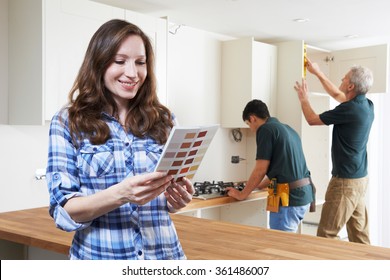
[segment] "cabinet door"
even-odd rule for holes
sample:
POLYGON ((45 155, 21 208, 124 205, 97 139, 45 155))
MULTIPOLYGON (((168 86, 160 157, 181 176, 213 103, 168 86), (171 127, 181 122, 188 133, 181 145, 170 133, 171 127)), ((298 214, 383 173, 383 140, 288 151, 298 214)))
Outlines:
POLYGON ((387 65, 388 63, 388 44, 351 49, 332 52, 333 60, 330 70, 330 77, 333 82, 340 81, 353 65, 359 65, 367 67, 373 71, 374 83, 372 88, 368 93, 386 93, 387 91, 388 69, 387 65))
MULTIPOLYGON (((301 106, 297 94, 294 89, 294 85, 296 81, 301 82, 303 75, 303 63, 304 45, 303 41, 292 41, 277 43, 278 49, 278 78, 277 117, 280 121, 287 124, 296 130, 300 136, 302 141, 303 149, 309 170, 317 187, 317 199, 322 199, 325 192, 330 173, 329 130, 329 126, 319 126, 313 127, 308 125, 302 113, 301 106)), ((330 98, 326 95, 313 95, 309 97, 315 112, 320 113, 329 109, 330 105, 330 98)), ((314 50, 315 56, 311 57, 308 51, 308 57, 317 63, 317 55, 324 55, 314 50)), ((307 79, 312 75, 307 73, 307 79)), ((311 82, 308 86, 311 88, 311 82)))
POLYGON ((42 82, 43 78, 42 59, 42 4, 41 0, 14 0, 8 2, 8 106, 8 122, 12 125, 17 125, 42 124, 43 116, 42 82))
POLYGON ((45 19, 43 23, 44 27, 44 69, 45 115, 45 120, 50 120, 54 113, 62 107, 67 101, 68 94, 72 86, 83 60, 90 39, 97 29, 105 22, 111 19, 117 18, 124 19, 124 10, 91 1, 67 0, 50 0, 45 2, 44 13, 45 19))
POLYGON ((276 73, 277 49, 275 46, 254 41, 252 37, 222 42, 222 90, 221 123, 223 127, 238 128, 245 128, 247 127, 242 120, 242 112, 246 104, 253 99, 259 99, 266 103, 272 113, 274 110, 276 91, 276 73))
POLYGON ((222 83, 221 88, 222 92, 221 103, 221 123, 222 127, 231 127, 235 128, 240 127, 245 127, 242 118, 242 112, 246 103, 252 98, 252 48, 253 38, 242 38, 242 39, 226 41, 222 43, 222 68, 221 75, 222 83))
POLYGON ((151 40, 153 45, 155 56, 155 73, 157 80, 157 91, 159 99, 162 104, 167 105, 167 42, 168 22, 166 19, 153 17, 130 11, 126 9, 125 19, 141 28, 149 37, 151 40))
MULTIPOLYGON (((266 103, 272 117, 276 112, 276 96, 277 84, 276 80, 277 70, 277 47, 272 45, 257 42, 253 42, 252 75, 252 99, 257 99, 261 100, 266 103)), ((242 107, 241 111, 244 109, 242 107)))
POLYGON ((303 74, 303 61, 304 45, 303 41, 292 41, 288 42, 277 43, 278 51, 278 64, 277 68, 278 88, 277 98, 276 115, 281 122, 286 123, 296 130, 299 135, 301 135, 302 117, 300 102, 294 89, 294 85, 296 81, 301 81, 303 74))
MULTIPOLYGON (((301 132, 301 139, 307 165, 311 173, 312 178, 317 190, 317 200, 324 199, 326 190, 331 174, 331 155, 330 151, 331 145, 331 136, 332 130, 327 126, 309 126, 303 117, 301 132)), ((323 93, 322 95, 312 94, 310 97, 310 102, 313 109, 316 113, 321 113, 334 107, 332 103, 333 99, 323 93)))
MULTIPOLYGON (((307 46, 307 55, 310 60, 318 64, 322 72, 328 77, 329 77, 330 67, 331 63, 332 55, 329 51, 317 48, 311 46, 307 46)), ((308 86, 309 92, 314 93, 327 94, 318 78, 307 71, 306 75, 306 79, 308 86)))

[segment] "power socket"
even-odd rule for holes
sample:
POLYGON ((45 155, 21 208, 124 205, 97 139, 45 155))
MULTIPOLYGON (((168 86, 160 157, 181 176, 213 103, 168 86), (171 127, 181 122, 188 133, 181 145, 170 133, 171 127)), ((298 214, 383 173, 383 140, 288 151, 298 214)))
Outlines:
POLYGON ((240 157, 238 156, 232 156, 231 159, 231 163, 236 164, 240 162, 240 157))

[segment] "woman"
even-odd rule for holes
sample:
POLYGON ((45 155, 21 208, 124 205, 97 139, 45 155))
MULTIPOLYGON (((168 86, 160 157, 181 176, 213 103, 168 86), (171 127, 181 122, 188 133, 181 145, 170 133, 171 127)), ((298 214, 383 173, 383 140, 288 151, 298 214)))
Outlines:
POLYGON ((186 259, 169 214, 185 206, 191 201, 194 190, 190 180, 185 180, 180 185, 171 181, 172 177, 165 174, 153 171, 175 120, 168 109, 159 103, 156 92, 156 79, 154 73, 154 57, 151 43, 148 38, 137 26, 122 20, 111 20, 100 27, 90 41, 84 60, 69 95, 69 105, 61 110, 53 117, 50 127, 47 179, 50 196, 50 213, 58 227, 67 231, 76 231, 70 251, 70 259, 186 259))

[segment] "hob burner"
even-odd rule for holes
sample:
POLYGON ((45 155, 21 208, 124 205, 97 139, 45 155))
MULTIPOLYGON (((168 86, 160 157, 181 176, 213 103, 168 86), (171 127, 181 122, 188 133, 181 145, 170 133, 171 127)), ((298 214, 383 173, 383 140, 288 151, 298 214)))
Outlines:
POLYGON ((194 185, 195 192, 193 196, 194 198, 205 199, 203 200, 214 198, 227 196, 226 188, 229 187, 233 187, 241 191, 245 186, 245 182, 241 182, 235 183, 231 182, 215 181, 209 182, 211 181, 206 181, 202 182, 195 182, 194 185))

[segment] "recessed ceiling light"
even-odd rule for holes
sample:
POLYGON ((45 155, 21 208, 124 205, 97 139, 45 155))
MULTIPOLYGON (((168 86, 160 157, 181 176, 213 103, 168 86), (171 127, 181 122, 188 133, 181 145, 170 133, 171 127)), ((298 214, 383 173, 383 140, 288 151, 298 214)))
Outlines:
POLYGON ((299 23, 303 23, 308 22, 311 20, 307 18, 296 18, 298 19, 294 19, 293 21, 299 23))
POLYGON ((348 35, 344 36, 345 38, 350 39, 356 38, 360 36, 356 34, 350 34, 352 35, 348 35))

